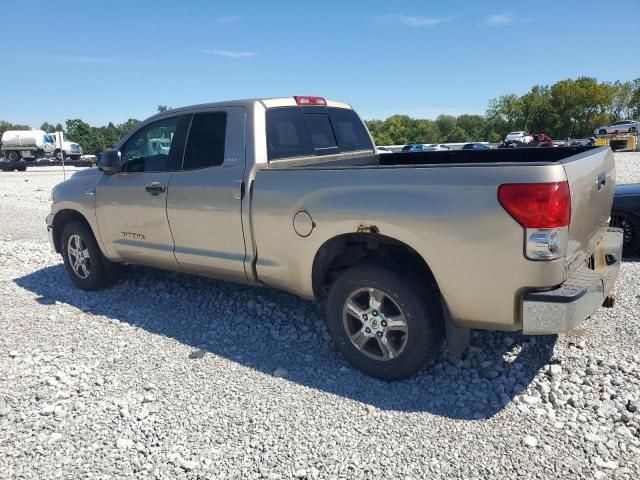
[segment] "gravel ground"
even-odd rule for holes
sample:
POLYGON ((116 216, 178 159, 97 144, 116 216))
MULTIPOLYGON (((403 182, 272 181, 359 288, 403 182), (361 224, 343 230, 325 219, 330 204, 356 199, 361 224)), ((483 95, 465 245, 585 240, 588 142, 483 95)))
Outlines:
MULTIPOLYGON (((0 175, 0 478, 284 478, 611 478, 640 478, 640 384, 638 334, 640 327, 640 257, 624 262, 616 288, 618 299, 615 309, 601 310, 571 335, 526 338, 516 334, 474 331, 470 351, 460 359, 439 358, 434 366, 409 380, 390 384, 368 378, 350 368, 331 348, 318 306, 284 293, 145 269, 131 269, 127 280, 104 292, 86 293, 75 289, 65 277, 59 256, 49 251, 44 226, 50 188, 62 178, 58 168, 0 175)), ((618 176, 625 181, 640 181, 640 154, 617 154, 618 176)))
POLYGON ((614 157, 616 162, 616 171, 617 183, 621 184, 632 183, 640 183, 640 153, 636 152, 626 152, 624 153, 614 153, 614 157))

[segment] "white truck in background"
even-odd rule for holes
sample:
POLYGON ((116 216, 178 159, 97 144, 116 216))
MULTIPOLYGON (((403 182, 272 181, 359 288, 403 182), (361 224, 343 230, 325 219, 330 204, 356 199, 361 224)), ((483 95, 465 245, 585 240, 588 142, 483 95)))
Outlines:
POLYGON ((14 162, 34 160, 38 158, 55 156, 58 161, 68 157, 74 160, 79 160, 83 152, 79 144, 64 140, 62 134, 58 135, 58 132, 52 133, 33 129, 35 130, 9 130, 4 132, 1 138, 1 146, 0 150, 3 156, 9 161, 14 162))

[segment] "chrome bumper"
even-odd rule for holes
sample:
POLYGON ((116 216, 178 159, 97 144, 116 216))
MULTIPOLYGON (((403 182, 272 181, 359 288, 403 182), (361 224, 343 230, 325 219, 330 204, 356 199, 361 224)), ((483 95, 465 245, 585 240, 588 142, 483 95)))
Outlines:
POLYGON ((573 329, 598 310, 614 286, 620 266, 623 240, 623 234, 621 229, 609 228, 596 248, 593 258, 593 270, 583 263, 560 287, 550 291, 532 292, 525 295, 523 302, 522 332, 526 335, 535 335, 559 333, 573 329))

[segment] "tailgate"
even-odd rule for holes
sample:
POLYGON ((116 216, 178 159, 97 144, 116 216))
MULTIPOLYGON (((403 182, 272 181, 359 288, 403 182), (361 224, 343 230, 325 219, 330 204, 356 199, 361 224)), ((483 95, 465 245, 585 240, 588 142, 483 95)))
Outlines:
POLYGON ((571 197, 571 222, 569 228, 569 239, 567 253, 567 267, 565 271, 565 277, 575 270, 578 266, 594 252, 596 246, 606 231, 611 211, 615 186, 615 165, 612 152, 609 147, 601 147, 569 157, 562 162, 568 179, 571 197))

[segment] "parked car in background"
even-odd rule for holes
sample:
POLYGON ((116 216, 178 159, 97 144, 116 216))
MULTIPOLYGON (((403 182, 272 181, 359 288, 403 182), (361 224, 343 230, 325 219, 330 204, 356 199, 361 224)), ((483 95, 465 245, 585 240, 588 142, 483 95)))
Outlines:
MULTIPOLYGON (((439 152, 377 155, 367 127, 348 104, 317 97, 289 97, 222 102, 174 109, 154 116, 136 126, 112 151, 103 153, 98 168, 83 169, 52 189, 52 207, 46 221, 51 244, 62 256, 67 275, 82 290, 98 290, 115 281, 119 263, 138 264, 280 289, 325 303, 327 327, 336 347, 351 364, 369 375, 388 380, 408 378, 437 356, 446 334, 450 350, 468 345, 471 328, 518 331, 528 335, 551 334, 573 329, 601 306, 616 283, 624 233, 608 226, 615 184, 615 163, 610 148, 561 149, 509 150, 439 152)), ((289 348, 304 348, 294 341, 289 348)))
POLYGON ((429 151, 444 151, 451 150, 449 149, 451 148, 446 145, 442 144, 432 144, 426 146, 428 152, 429 151))
POLYGON ((393 153, 392 150, 387 147, 381 146, 376 146, 375 151, 378 154, 384 154, 393 153))
POLYGON ((468 143, 464 145, 463 144, 462 150, 487 150, 491 148, 487 145, 482 143, 476 142, 474 143, 468 143))
POLYGON ((616 186, 611 215, 611 226, 617 227, 622 229, 624 233, 623 238, 623 255, 630 256, 640 253, 640 184, 626 184, 616 186))
POLYGON ((515 131, 507 134, 505 138, 504 143, 516 141, 523 143, 529 143, 532 139, 528 132, 524 131, 515 131))
POLYGON ((597 135, 613 134, 617 132, 620 133, 631 133, 640 131, 640 121, 636 120, 624 120, 616 122, 609 125, 599 127, 594 130, 594 134, 597 135))
POLYGON ((409 144, 411 145, 406 145, 402 148, 402 152, 424 152, 428 151, 428 146, 423 144, 409 144))
POLYGON ((0 171, 15 171, 13 170, 22 171, 26 171, 27 167, 27 162, 23 159, 13 160, 2 158, 0 160, 0 171))

